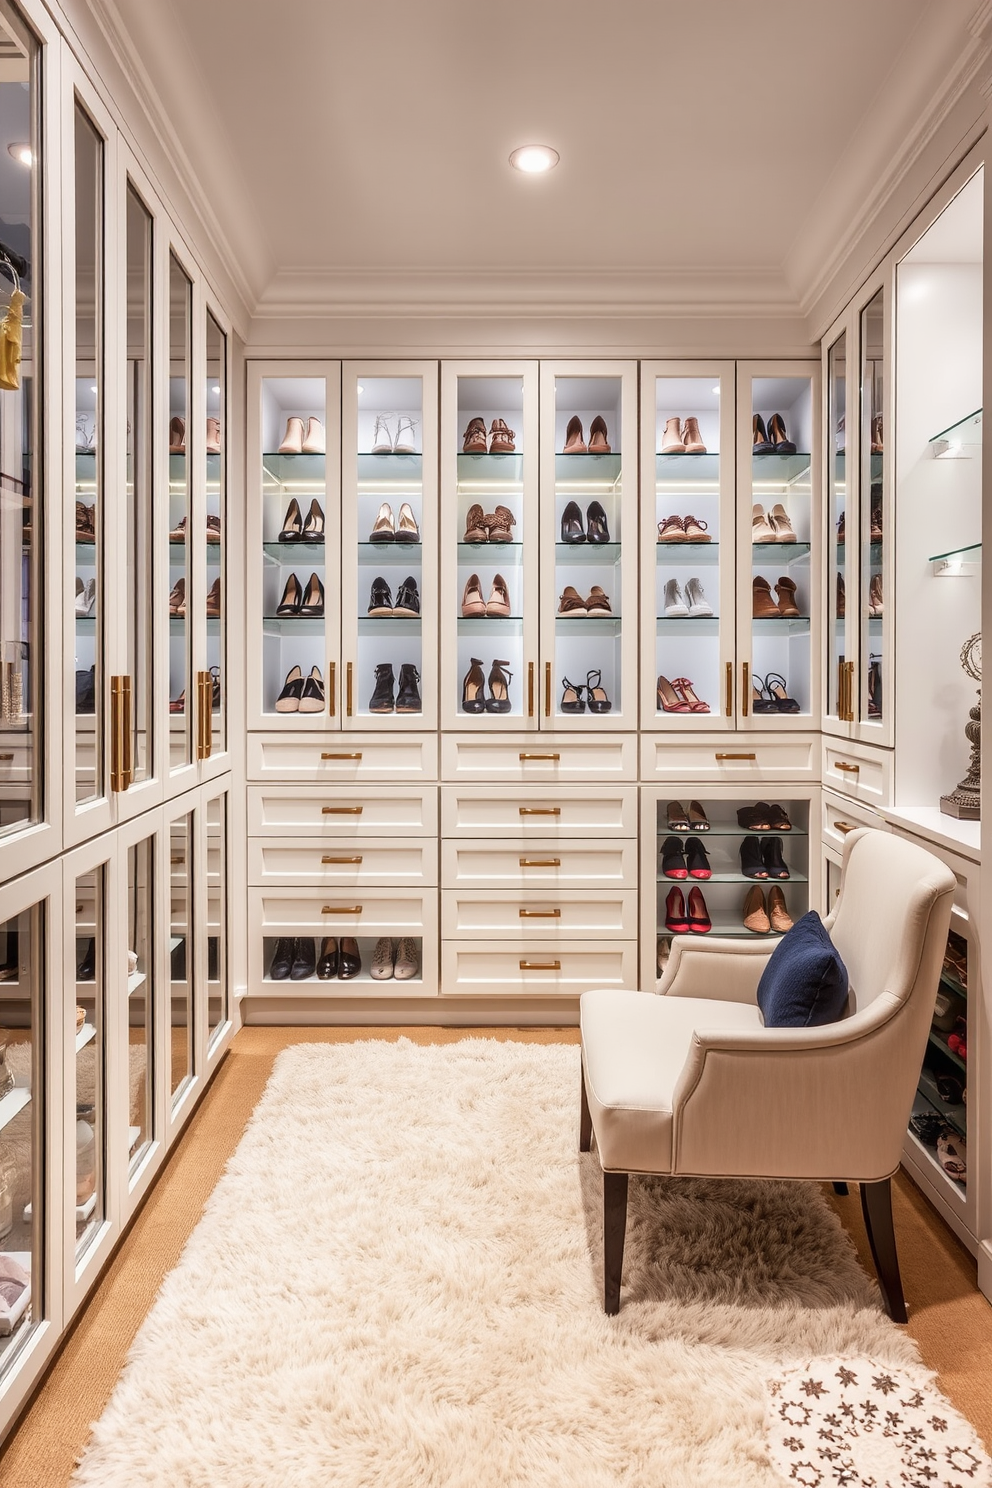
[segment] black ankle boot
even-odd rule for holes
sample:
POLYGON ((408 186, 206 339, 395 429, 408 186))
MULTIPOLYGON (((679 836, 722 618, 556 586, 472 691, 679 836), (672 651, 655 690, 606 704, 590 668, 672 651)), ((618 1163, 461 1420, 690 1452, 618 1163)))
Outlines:
POLYGON ((784 880, 789 878, 789 870, 784 860, 782 849, 782 840, 778 837, 769 837, 761 839, 761 855, 769 878, 784 880))
POLYGON ((294 955, 290 975, 292 980, 301 980, 314 976, 316 960, 314 939, 310 937, 300 937, 295 940, 294 955))
POLYGON ((422 702, 419 687, 420 675, 414 664, 402 664, 400 668, 396 704, 396 713, 422 713, 422 702))
POLYGON ((767 879, 768 871, 763 860, 760 840, 755 836, 748 836, 741 840, 740 849, 741 872, 747 877, 755 879, 767 879))
POLYGON ((274 952, 269 971, 269 977, 273 980, 281 980, 289 977, 293 962, 295 951, 295 940, 291 937, 279 937, 276 942, 274 952))
POLYGON ((375 667, 375 688, 369 704, 369 711, 373 713, 392 713, 394 709, 394 694, 395 682, 392 664, 381 664, 375 667))

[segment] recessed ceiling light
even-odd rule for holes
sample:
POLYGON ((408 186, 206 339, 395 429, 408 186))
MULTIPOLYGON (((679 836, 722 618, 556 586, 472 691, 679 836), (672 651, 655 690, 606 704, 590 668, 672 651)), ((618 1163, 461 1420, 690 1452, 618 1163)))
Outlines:
POLYGON ((510 165, 524 173, 542 173, 551 170, 560 161, 559 153, 550 147, 543 145, 527 145, 514 149, 509 158, 510 165))
POLYGON ((27 167, 31 166, 33 162, 33 157, 30 145, 22 143, 12 143, 7 146, 9 155, 17 162, 27 167))

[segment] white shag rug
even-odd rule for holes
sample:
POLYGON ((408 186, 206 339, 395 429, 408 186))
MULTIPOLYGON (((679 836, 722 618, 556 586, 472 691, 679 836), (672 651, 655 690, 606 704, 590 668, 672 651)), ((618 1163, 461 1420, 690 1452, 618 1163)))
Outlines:
POLYGON ((857 1358, 931 1393, 944 1415, 968 1429, 933 1390, 911 1341, 887 1320, 846 1236, 815 1185, 632 1178, 621 1313, 607 1319, 601 1296, 601 1173, 596 1155, 577 1152, 579 1048, 472 1040, 426 1048, 403 1040, 296 1046, 280 1055, 267 1089, 176 1270, 167 1278, 73 1480, 81 1488, 614 1488, 773 1488, 785 1482, 945 1486, 945 1478, 812 1476, 825 1464, 819 1438, 799 1454, 806 1477, 792 1475, 784 1434, 800 1440, 775 1407, 818 1361, 857 1358))

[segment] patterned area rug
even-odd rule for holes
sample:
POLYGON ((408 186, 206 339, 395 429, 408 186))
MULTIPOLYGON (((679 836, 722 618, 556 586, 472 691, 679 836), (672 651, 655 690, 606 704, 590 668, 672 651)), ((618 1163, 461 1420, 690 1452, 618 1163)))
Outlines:
MULTIPOLYGON (((601 1175, 596 1155, 577 1152, 579 1049, 469 1039, 439 1048, 382 1042, 296 1047, 281 1054, 262 1100, 175 1271, 167 1278, 74 1479, 79 1488, 271 1488, 663 1488, 774 1488, 797 1481, 795 1454, 781 1458, 783 1431, 803 1442, 802 1459, 824 1470, 820 1438, 810 1450, 801 1428, 772 1414, 829 1360, 894 1378, 921 1373, 913 1343, 885 1318, 849 1241, 816 1185, 632 1179, 622 1309, 615 1319, 603 1315, 601 1293, 601 1175)), ((903 1488, 916 1477, 861 1477, 846 1482, 903 1488)))

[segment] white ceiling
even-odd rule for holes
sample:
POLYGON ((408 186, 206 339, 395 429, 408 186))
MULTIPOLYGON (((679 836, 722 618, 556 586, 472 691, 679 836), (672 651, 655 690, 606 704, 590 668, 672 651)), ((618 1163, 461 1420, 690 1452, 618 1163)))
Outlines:
POLYGON ((567 0, 505 0, 497 7, 464 0, 335 0, 283 0, 277 7, 252 0, 116 0, 120 17, 229 245, 257 311, 360 300, 374 311, 416 293, 442 301, 457 286, 460 302, 568 298, 596 314, 598 300, 641 299, 663 284, 667 294, 748 299, 792 312, 809 299, 844 234, 960 56, 977 0, 694 0, 567 0), (525 178, 506 164, 513 147, 543 141, 561 151, 561 165, 547 177, 525 178))

